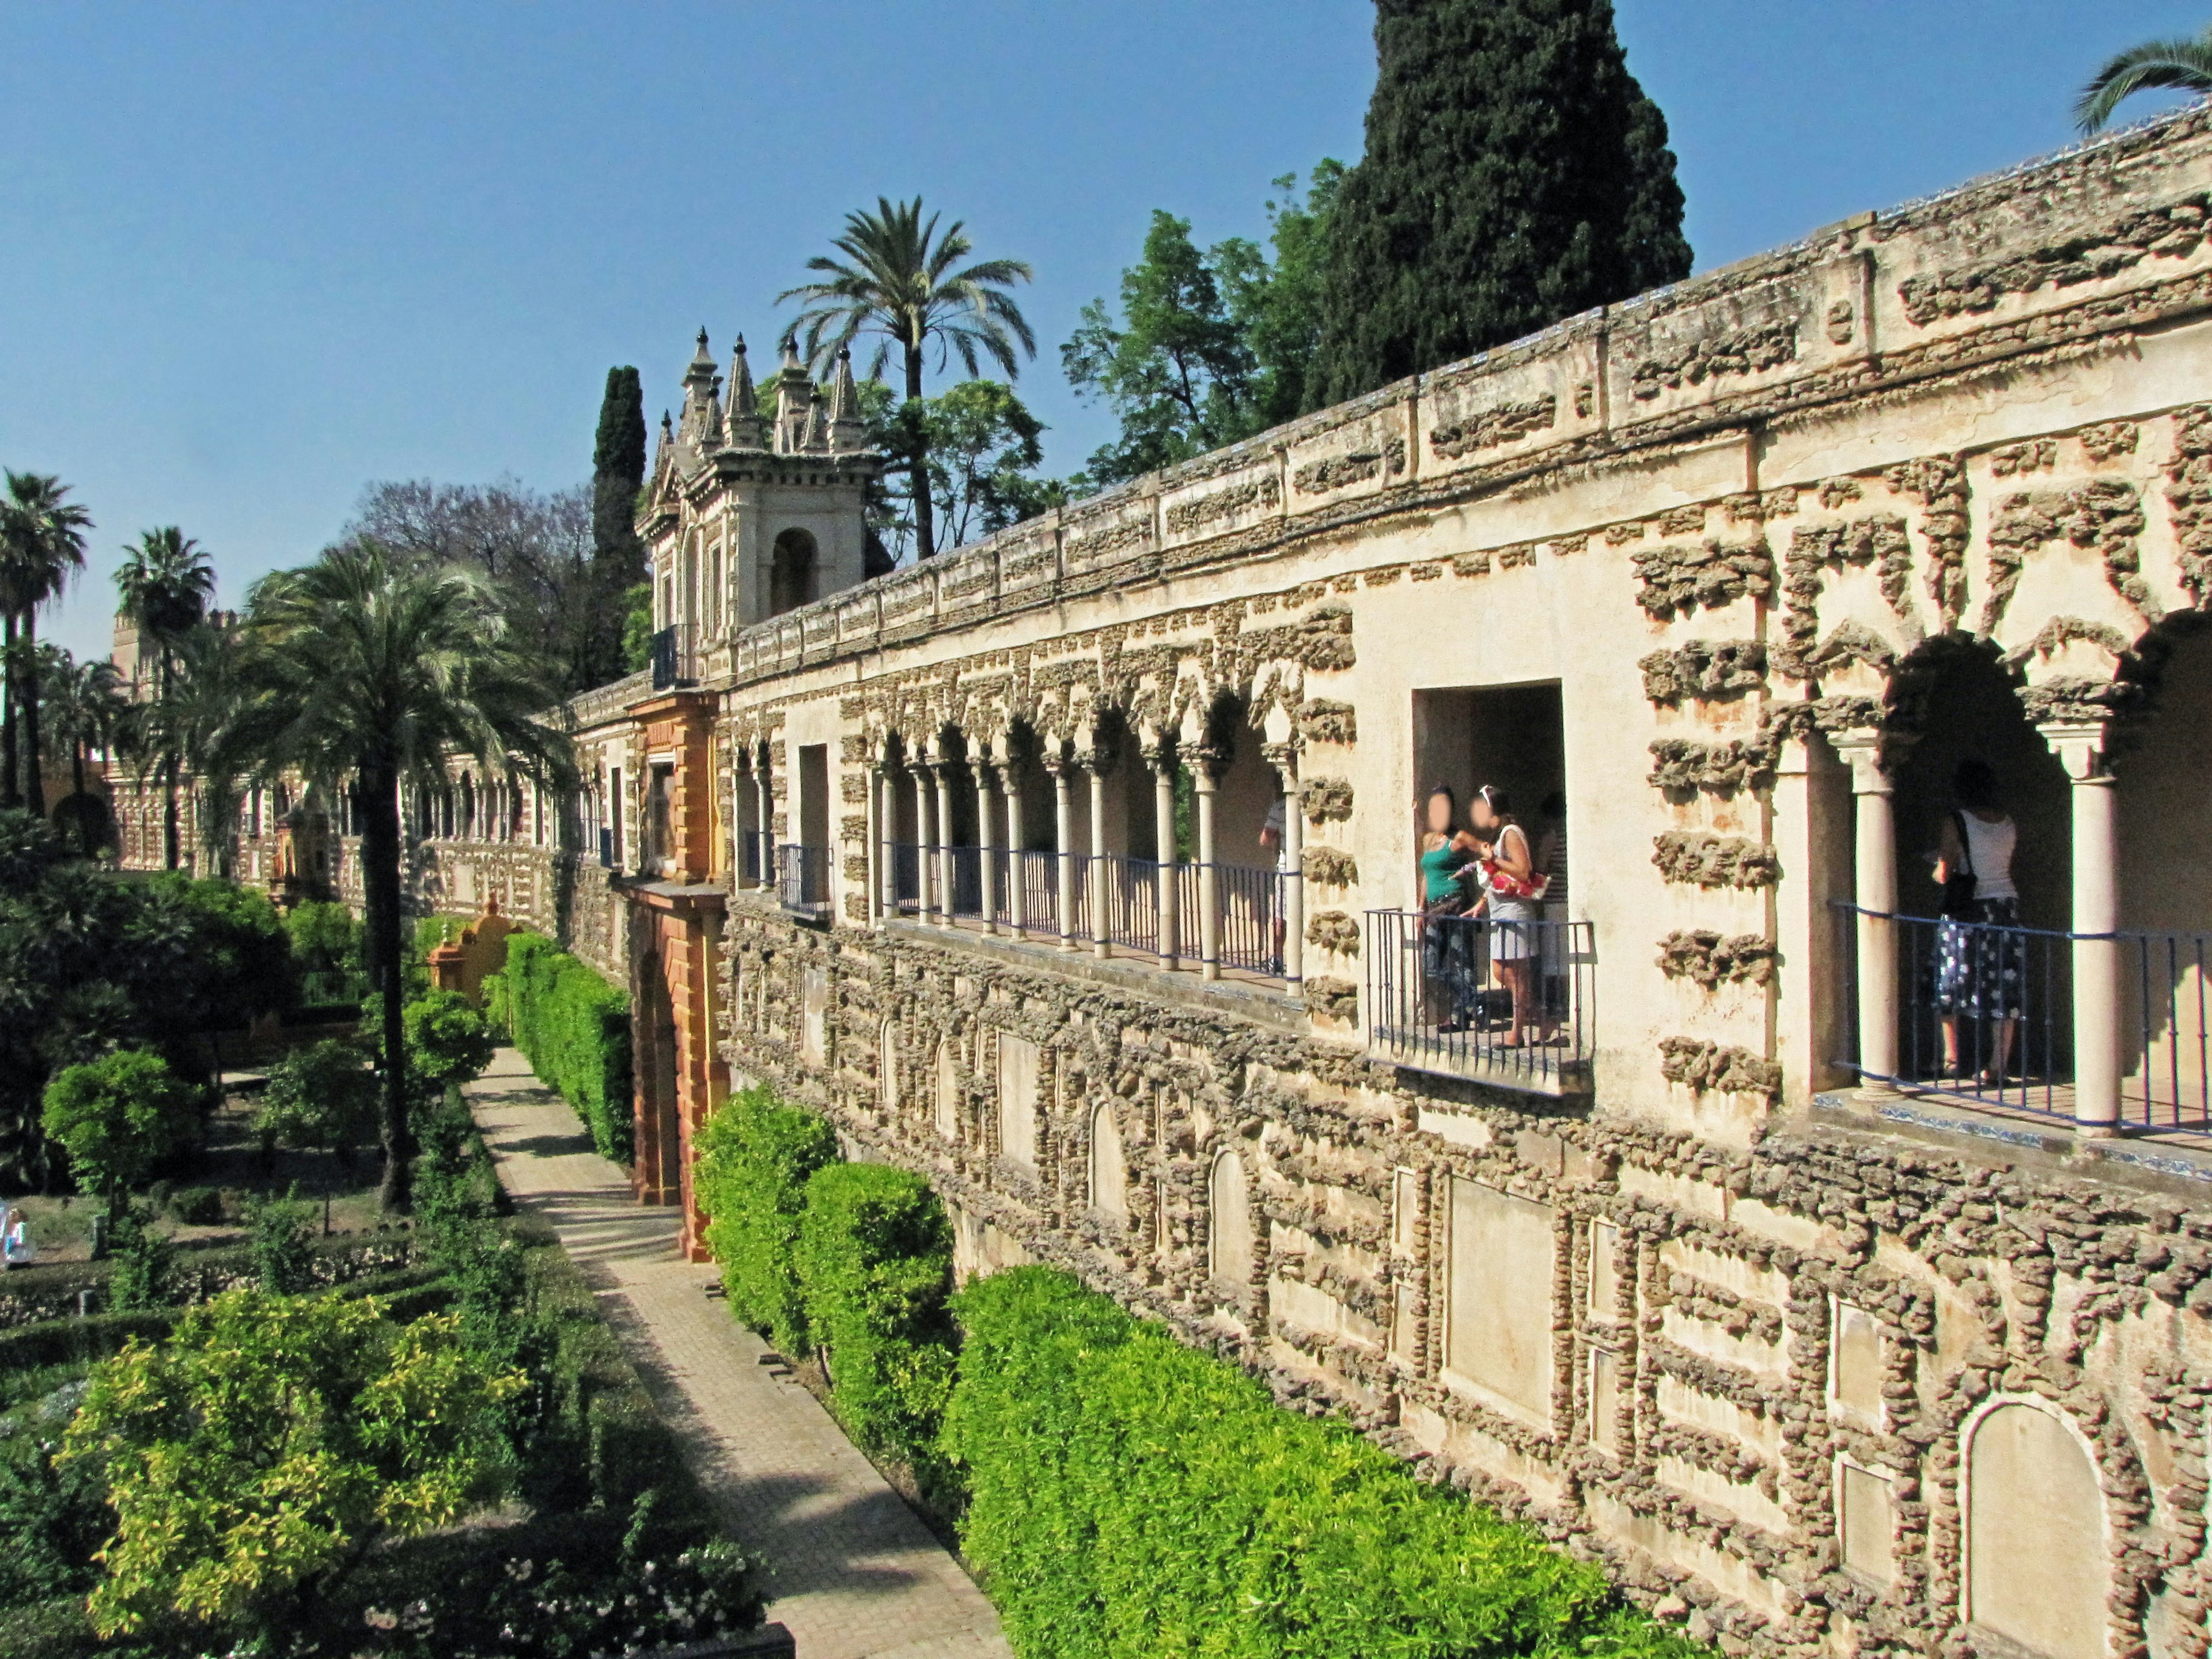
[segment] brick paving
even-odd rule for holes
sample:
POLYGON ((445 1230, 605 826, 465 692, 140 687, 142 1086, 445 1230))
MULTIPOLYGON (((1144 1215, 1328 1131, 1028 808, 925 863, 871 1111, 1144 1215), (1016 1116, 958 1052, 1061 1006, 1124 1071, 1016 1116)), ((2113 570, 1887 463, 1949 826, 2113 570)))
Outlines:
POLYGON ((535 1080, 518 1052, 502 1048, 487 1075, 469 1089, 474 1111, 499 1165, 501 1179, 519 1202, 545 1216, 596 1289, 602 1308, 690 1454, 694 1469, 734 1540, 766 1561, 770 1615, 793 1631, 800 1659, 1012 1659, 995 1613, 964 1572, 801 1386, 777 1379, 760 1360, 767 1347, 706 1292, 714 1272, 677 1255, 678 1212, 635 1205, 624 1171, 595 1154, 573 1110, 535 1080))

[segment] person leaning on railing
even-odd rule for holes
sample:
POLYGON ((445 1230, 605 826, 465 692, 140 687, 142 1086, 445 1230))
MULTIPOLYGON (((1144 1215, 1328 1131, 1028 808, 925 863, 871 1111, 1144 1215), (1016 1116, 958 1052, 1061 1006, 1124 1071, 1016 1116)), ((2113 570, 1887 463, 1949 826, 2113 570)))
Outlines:
POLYGON ((1944 895, 1934 965, 1934 1000, 1942 1021, 1945 1077, 1966 1077, 1960 1056, 1960 1022, 1971 1017, 1983 1030, 1994 1021, 1994 1041, 1985 1066, 1977 1041, 1975 1081, 1983 1087, 2001 1087, 2007 1077, 2014 1028, 2023 1012, 2027 957, 2011 866, 2017 844, 2017 826, 2003 807, 1997 776, 1988 763, 1971 757, 1960 763, 1954 775, 1954 807, 1942 825, 1933 873, 1944 895))
POLYGON ((1555 1037, 1534 982, 1540 958, 1540 905, 1548 883, 1536 868, 1528 836, 1511 812, 1510 801, 1503 791, 1486 784, 1470 802, 1470 818, 1476 839, 1486 848, 1482 863, 1487 885, 1492 962, 1511 994, 1511 1031, 1501 1048, 1524 1047, 1526 1028, 1532 1024, 1540 1027, 1536 1043, 1547 1046, 1555 1037))
POLYGON ((1471 902, 1466 880, 1476 866, 1481 850, 1471 835, 1455 827, 1456 799, 1449 787, 1438 782, 1426 798, 1419 861, 1423 902, 1421 932, 1423 977, 1429 987, 1449 994, 1452 1008, 1438 1029, 1446 1033, 1466 1031, 1475 997, 1472 970, 1472 925, 1462 919, 1471 902))

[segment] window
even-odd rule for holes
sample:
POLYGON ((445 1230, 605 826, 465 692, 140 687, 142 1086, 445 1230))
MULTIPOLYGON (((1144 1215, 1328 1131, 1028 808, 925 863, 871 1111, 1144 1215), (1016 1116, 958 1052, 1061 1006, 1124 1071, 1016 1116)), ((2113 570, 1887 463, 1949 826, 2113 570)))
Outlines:
POLYGON ((776 616, 811 602, 819 597, 816 542, 811 532, 793 527, 779 534, 774 544, 770 573, 769 616, 776 616))

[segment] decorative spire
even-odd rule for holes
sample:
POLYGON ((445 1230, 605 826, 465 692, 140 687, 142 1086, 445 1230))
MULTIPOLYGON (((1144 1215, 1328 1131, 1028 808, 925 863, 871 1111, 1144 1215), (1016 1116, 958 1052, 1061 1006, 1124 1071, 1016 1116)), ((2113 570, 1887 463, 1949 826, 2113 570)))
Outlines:
POLYGON ((865 428, 851 367, 849 347, 840 349, 830 404, 830 447, 840 452, 858 451, 865 447, 865 428))
POLYGON ((812 389, 809 403, 802 448, 808 452, 819 452, 828 449, 830 443, 830 431, 827 418, 827 404, 820 389, 817 386, 812 389))
POLYGON ((758 412, 757 393, 749 367, 744 343, 741 333, 737 338, 728 376, 729 392, 726 425, 731 447, 756 449, 766 447, 766 437, 758 412))
POLYGON ((720 446, 723 418, 719 396, 720 380, 708 347, 708 337, 703 326, 698 336, 696 349, 684 377, 685 412, 678 429, 678 441, 696 454, 720 446))
POLYGON ((805 445, 808 410, 815 392, 811 380, 798 357, 794 337, 787 333, 783 343, 783 359, 775 380, 777 392, 775 449, 780 453, 798 453, 805 445))

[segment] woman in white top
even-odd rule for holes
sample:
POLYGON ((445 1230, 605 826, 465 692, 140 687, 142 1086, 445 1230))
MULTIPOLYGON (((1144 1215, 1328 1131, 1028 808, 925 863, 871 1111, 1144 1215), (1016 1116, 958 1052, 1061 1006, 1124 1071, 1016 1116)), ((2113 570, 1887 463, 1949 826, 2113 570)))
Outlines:
POLYGON ((1511 812, 1507 796, 1495 787, 1484 786, 1474 795, 1469 808, 1474 837, 1487 848, 1483 862, 1493 964, 1511 993, 1511 1036, 1498 1046, 1518 1048, 1529 1040, 1525 1034, 1531 1025, 1542 1028, 1534 1041, 1547 1044, 1554 1039, 1535 980, 1540 917, 1537 897, 1540 886, 1528 838, 1511 812))
POLYGON ((1973 876, 1972 902, 1965 914, 1947 916, 1939 927, 1936 965, 1936 1000, 1942 1026, 1946 1075, 1955 1079, 1972 1076, 1981 1087, 2002 1089, 2007 1078, 2014 1030, 2023 1012, 2027 957, 2011 866, 2017 840, 2017 827, 2002 806, 1996 773, 1985 762, 1972 758, 1960 763, 1953 781, 1956 809, 1944 820, 1934 873, 1938 885, 1947 885, 1954 876, 1973 876), (1962 1061, 1960 1032, 1962 1020, 1973 1021, 1972 1040, 1962 1061))

